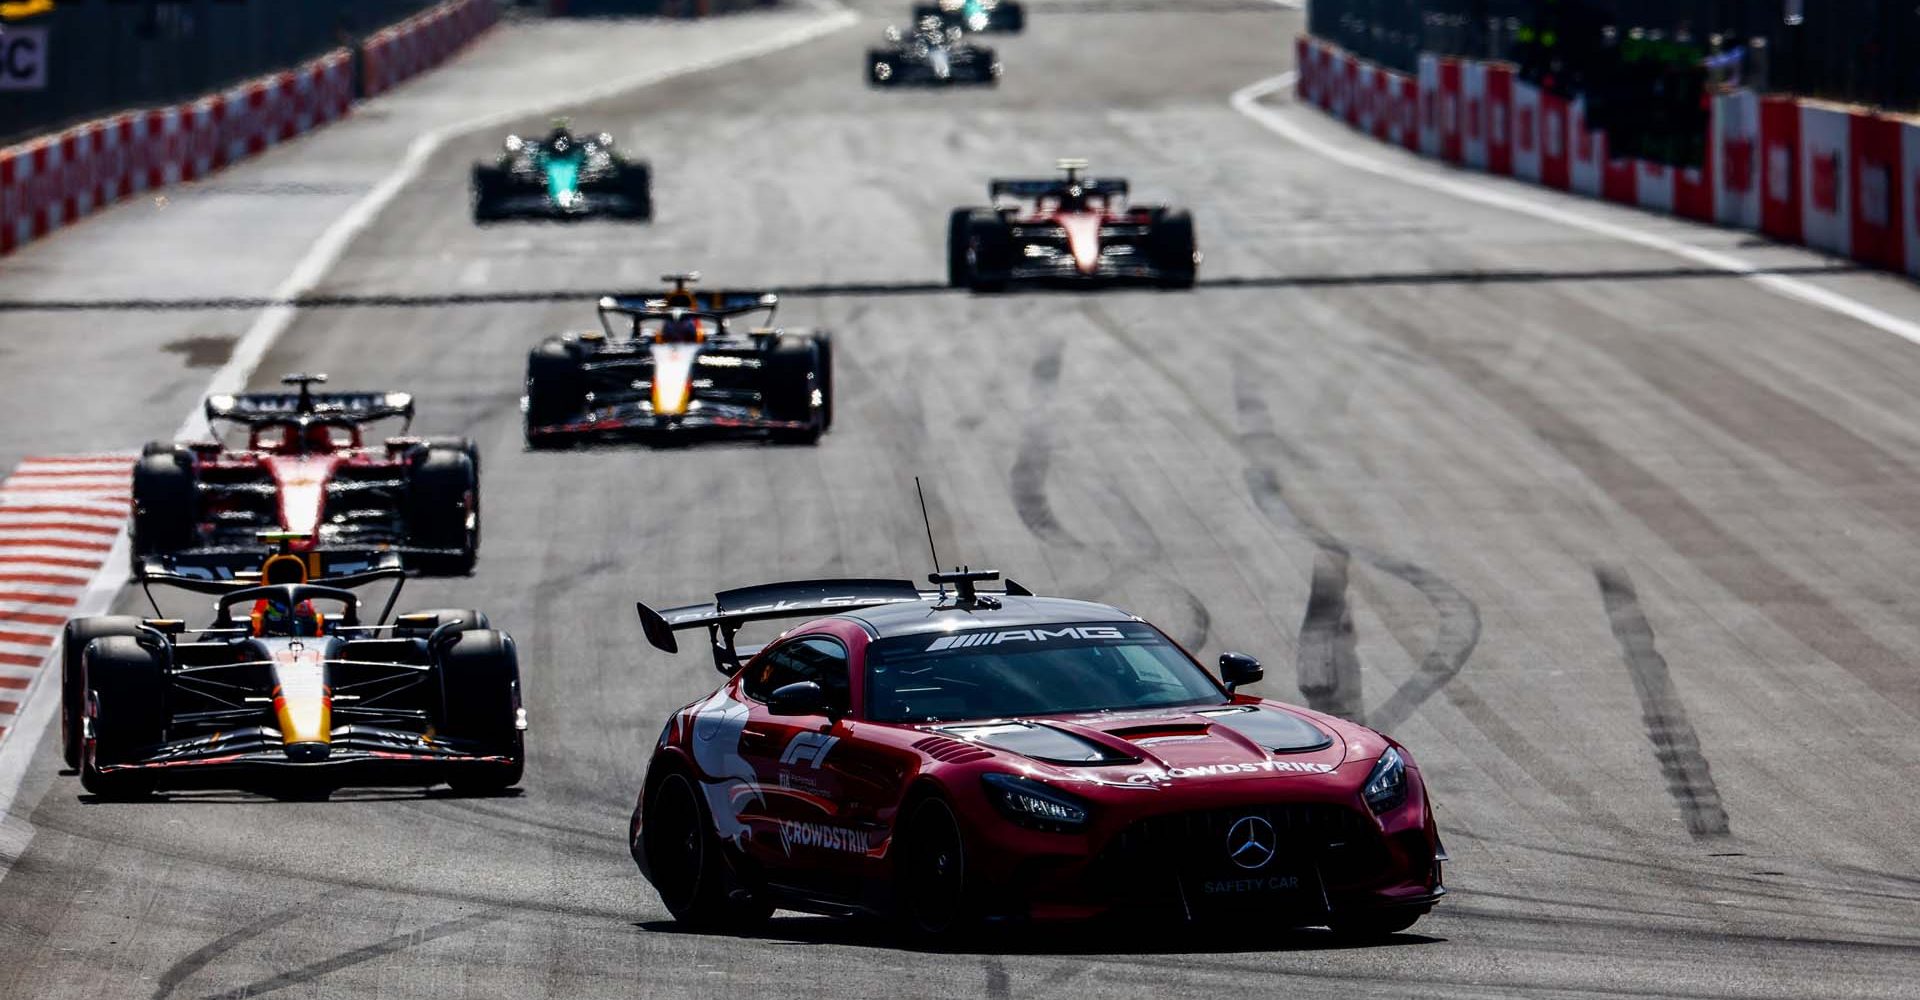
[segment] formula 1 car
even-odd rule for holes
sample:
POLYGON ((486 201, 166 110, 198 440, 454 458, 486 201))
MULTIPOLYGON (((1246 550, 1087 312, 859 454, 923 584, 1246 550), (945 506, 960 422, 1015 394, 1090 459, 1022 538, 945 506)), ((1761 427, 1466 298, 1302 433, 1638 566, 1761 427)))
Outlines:
POLYGON ((922 18, 909 36, 893 26, 886 29, 889 48, 869 50, 867 60, 868 80, 874 86, 892 86, 904 84, 947 85, 965 83, 996 84, 1002 72, 1001 64, 992 49, 964 42, 961 28, 944 25, 938 17, 922 18))
POLYGON ((986 920, 1071 920, 1128 912, 1271 927, 1324 925, 1362 939, 1407 929, 1444 896, 1441 843, 1423 779, 1406 747, 1359 724, 1244 694, 1263 672, 1251 656, 1222 654, 1218 682, 1155 626, 1112 606, 1036 596, 1010 581, 1002 594, 976 589, 997 572, 934 573, 937 592, 889 580, 828 580, 762 585, 719 593, 712 602, 658 611, 639 605, 644 630, 653 646, 674 653, 677 630, 706 629, 725 683, 670 717, 656 742, 630 827, 630 852, 677 921, 723 927, 750 924, 776 907, 831 914, 880 914, 918 936, 936 938, 986 920), (757 650, 736 643, 738 629, 759 620, 813 618, 757 650))
POLYGON ((63 751, 88 791, 108 800, 143 796, 160 789, 212 787, 324 788, 353 784, 433 785, 444 781, 460 792, 493 792, 518 784, 524 767, 524 720, 515 643, 476 610, 443 610, 404 614, 386 623, 406 574, 392 552, 359 562, 285 551, 286 533, 281 550, 253 572, 232 572, 232 559, 146 557, 141 580, 218 596, 211 624, 195 627, 180 619, 115 615, 73 619, 63 633, 63 751), (379 615, 368 621, 353 589, 383 580, 394 587, 379 615), (333 575, 309 578, 313 566, 333 575))
POLYGON ((479 543, 479 453, 465 438, 404 437, 415 411, 412 395, 401 392, 315 393, 312 386, 326 381, 326 375, 293 374, 281 379, 296 392, 214 395, 204 402, 207 419, 215 431, 245 430, 245 444, 230 445, 222 440, 148 444, 134 472, 131 535, 134 555, 195 554, 257 556, 260 530, 295 532, 297 550, 390 550, 402 555, 409 570, 429 575, 465 575, 473 570, 479 543), (367 425, 390 419, 402 421, 402 435, 371 444, 363 436, 367 425))
POLYGON ((473 165, 471 184, 473 215, 476 223, 515 217, 573 220, 600 214, 643 221, 652 217, 649 163, 627 159, 614 149, 614 139, 607 133, 576 137, 562 123, 543 139, 509 135, 495 163, 473 165))
POLYGON ((915 19, 927 16, 940 17, 944 23, 956 25, 973 32, 995 32, 1018 33, 1024 29, 1024 9, 1018 0, 942 0, 935 4, 917 4, 912 8, 915 19))
POLYGON ((593 437, 758 435, 785 442, 812 443, 832 425, 833 403, 831 338, 825 331, 789 331, 768 327, 737 333, 729 323, 742 315, 764 312, 771 323, 778 297, 761 291, 694 292, 697 273, 664 275, 674 287, 663 297, 605 297, 597 304, 602 330, 566 333, 543 340, 529 355, 525 387, 525 439, 531 448, 559 447, 593 437))
POLYGON ((1051 179, 996 179, 989 184, 993 207, 956 208, 950 215, 948 254, 950 285, 997 292, 1014 281, 1083 282, 1145 281, 1171 288, 1191 288, 1202 256, 1196 248, 1192 217, 1182 208, 1128 204, 1129 185, 1125 179, 1084 177, 1085 160, 1063 159, 1058 163, 1065 176, 1051 179))

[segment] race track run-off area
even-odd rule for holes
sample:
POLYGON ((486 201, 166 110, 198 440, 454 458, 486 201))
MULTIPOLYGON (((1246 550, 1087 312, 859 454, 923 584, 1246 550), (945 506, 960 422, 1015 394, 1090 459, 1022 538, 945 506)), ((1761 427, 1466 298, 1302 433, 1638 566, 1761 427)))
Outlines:
POLYGON ((1799 248, 1452 170, 1356 134, 1270 82, 1290 69, 1301 13, 1270 2, 1033 2, 1024 34, 993 37, 1005 74, 994 89, 867 88, 861 59, 907 4, 862 0, 691 22, 507 22, 442 67, 355 108, 353 115, 198 183, 101 211, 0 261, 0 712, 0 862, 0 997, 1464 997, 1912 998, 1920 981, 1920 851, 1911 783, 1920 772, 1919 347, 1861 314, 1920 322, 1920 287, 1799 248), (1037 592, 1115 603, 1158 624, 1206 664, 1235 649, 1266 664, 1258 693, 1365 722, 1412 748, 1446 840, 1449 897, 1408 933, 1359 947, 1319 930, 1020 929, 948 949, 914 948, 873 924, 783 913, 749 937, 684 931, 626 853, 627 818, 664 720, 720 680, 696 637, 672 657, 646 644, 633 602, 670 607, 769 580, 925 575, 918 475, 942 559, 997 568, 1037 592), (294 371, 329 373, 332 388, 413 392, 420 434, 469 436, 484 455, 484 539, 473 577, 409 582, 407 607, 480 608, 518 641, 529 730, 523 791, 502 797, 348 788, 322 802, 216 790, 97 802, 62 765, 42 659, 64 616, 92 601, 135 613, 136 591, 90 590, 95 567, 119 552, 126 465, 145 443, 190 430, 204 392, 270 388, 294 371), (710 287, 782 291, 781 322, 833 331, 836 416, 820 443, 525 449, 520 398, 528 348, 549 332, 590 327, 598 294, 659 289, 661 273, 699 269, 710 287), (989 176, 1046 175, 1060 156, 1130 179, 1137 199, 1188 206, 1205 256, 1196 289, 970 293, 945 287, 948 211, 983 201, 989 176), (652 162, 654 221, 473 225, 468 168, 557 113, 652 162), (38 485, 96 491, 35 502, 38 485))

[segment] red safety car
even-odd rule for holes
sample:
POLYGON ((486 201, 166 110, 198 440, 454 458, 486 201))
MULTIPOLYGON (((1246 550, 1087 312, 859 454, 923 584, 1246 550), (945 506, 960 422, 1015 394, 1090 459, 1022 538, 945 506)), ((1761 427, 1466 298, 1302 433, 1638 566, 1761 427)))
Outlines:
POLYGON ((651 643, 673 652, 678 629, 706 628, 724 684, 670 717, 655 747, 630 827, 630 851, 676 920, 727 927, 763 918, 777 907, 831 914, 879 913, 921 936, 934 937, 987 920, 1074 919, 1147 910, 1180 920, 1257 919, 1267 926, 1324 926, 1363 938, 1407 929, 1443 897, 1441 842, 1422 776, 1405 747, 1361 725, 1244 693, 1262 672, 1251 656, 1223 654, 1218 681, 1152 624, 1111 606, 1036 596, 1009 581, 1003 594, 976 589, 997 572, 933 574, 938 592, 903 581, 843 580, 775 584, 722 592, 710 603, 658 611, 638 608, 651 643), (812 617, 757 652, 734 640, 747 622, 812 617))
POLYGON ((398 552, 409 571, 434 575, 465 575, 473 569, 479 543, 479 455, 467 439, 405 436, 415 411, 412 395, 401 392, 315 393, 312 386, 326 381, 325 375, 289 375, 281 380, 295 392, 211 395, 205 402, 205 415, 216 436, 202 441, 148 444, 134 472, 131 539, 136 556, 257 559, 261 531, 290 533, 294 551, 398 552), (367 426, 386 419, 402 421, 401 436, 369 440, 367 426))

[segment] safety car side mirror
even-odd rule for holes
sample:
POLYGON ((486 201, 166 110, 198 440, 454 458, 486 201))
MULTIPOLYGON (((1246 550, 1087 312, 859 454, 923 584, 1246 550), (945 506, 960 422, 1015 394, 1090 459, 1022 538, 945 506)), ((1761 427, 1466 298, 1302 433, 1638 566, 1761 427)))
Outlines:
POLYGON ((1263 679, 1263 669, 1261 663, 1255 658, 1249 655, 1235 652, 1224 652, 1219 659, 1220 676, 1231 692, 1240 686, 1255 683, 1263 679))
POLYGON ((804 716, 825 714, 826 705, 825 694, 819 683, 812 681, 799 681, 778 687, 768 697, 769 713, 775 716, 804 716))

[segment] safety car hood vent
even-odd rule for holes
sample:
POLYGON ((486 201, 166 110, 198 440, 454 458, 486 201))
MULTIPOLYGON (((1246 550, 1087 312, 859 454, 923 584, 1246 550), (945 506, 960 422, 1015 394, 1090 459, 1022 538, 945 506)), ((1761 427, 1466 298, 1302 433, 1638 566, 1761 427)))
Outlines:
POLYGON ((1065 765, 1108 765, 1128 762, 1132 759, 1098 743, 1049 726, 1024 722, 1007 722, 944 727, 939 731, 949 736, 1025 756, 1042 762, 1065 765))

